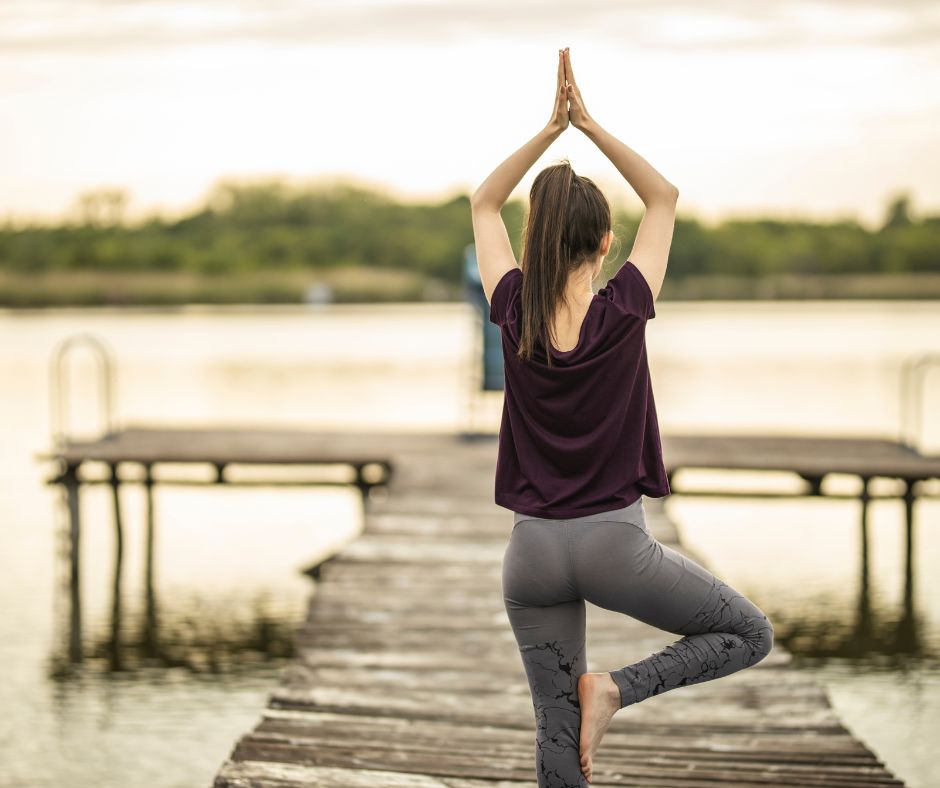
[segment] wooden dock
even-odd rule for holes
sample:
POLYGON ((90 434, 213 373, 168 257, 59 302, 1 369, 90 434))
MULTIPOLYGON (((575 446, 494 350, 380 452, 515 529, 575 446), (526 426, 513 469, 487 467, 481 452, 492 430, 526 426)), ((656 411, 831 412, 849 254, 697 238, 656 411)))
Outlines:
MULTIPOLYGON (((503 606, 500 583, 501 560, 511 528, 512 514, 492 503, 495 442, 442 436, 362 436, 371 452, 389 458, 394 471, 387 489, 375 488, 367 495, 363 534, 310 572, 318 578, 307 618, 297 633, 298 654, 272 692, 255 728, 241 737, 215 777, 213 788, 287 788, 294 786, 361 788, 503 788, 534 785, 534 714, 522 663, 503 606)), ((770 656, 755 666, 725 678, 672 691, 626 708, 615 716, 594 762, 595 786, 691 787, 722 783, 737 786, 854 786, 903 785, 836 717, 823 688, 793 667, 791 655, 777 642, 770 656)), ((675 640, 675 636, 588 603, 587 663, 590 671, 610 670, 641 658, 675 640)), ((645 499, 651 532, 661 541, 705 563, 680 543, 660 499, 645 499)))
MULTIPOLYGON (((153 562, 155 488, 159 485, 235 485, 354 486, 368 502, 375 487, 388 487, 397 464, 405 463, 419 480, 421 463, 440 463, 431 492, 453 488, 459 499, 461 474, 468 472, 467 450, 476 442, 485 445, 482 459, 474 455, 473 468, 483 461, 483 477, 473 489, 473 501, 492 501, 492 481, 496 452, 493 434, 455 435, 451 433, 388 433, 311 430, 265 425, 178 426, 133 424, 116 427, 108 417, 108 431, 94 439, 78 440, 56 433, 53 448, 34 456, 55 462, 56 471, 46 482, 63 487, 68 529, 56 536, 68 564, 69 619, 67 637, 68 661, 77 663, 83 660, 80 548, 82 527, 80 497, 81 488, 94 483, 112 487, 116 547, 112 596, 113 658, 117 669, 121 651, 119 643, 124 532, 120 485, 138 483, 144 487, 146 508, 144 544, 145 640, 156 643, 158 627, 153 562), (310 466, 302 477, 255 479, 229 470, 244 471, 246 466, 310 466), (164 473, 164 465, 208 466, 208 474, 175 479, 164 473)), ((762 497, 793 497, 814 496, 859 498, 861 505, 862 592, 867 594, 868 563, 868 503, 878 497, 902 498, 905 507, 904 600, 905 621, 914 622, 914 515, 917 498, 932 497, 930 484, 940 478, 940 456, 924 455, 906 443, 878 438, 716 434, 679 435, 668 433, 662 435, 667 472, 673 492, 707 495, 762 497), (751 486, 744 491, 676 488, 675 473, 688 468, 785 472, 803 481, 791 492, 760 491, 751 486), (826 483, 830 474, 855 474, 859 479, 858 490, 844 494, 826 483), (895 491, 874 495, 869 484, 877 476, 895 480, 895 491)), ((447 495, 440 499, 444 514, 453 513, 454 505, 447 495)), ((506 514, 491 506, 481 515, 506 514)), ((413 484, 395 490, 424 489, 413 484)))

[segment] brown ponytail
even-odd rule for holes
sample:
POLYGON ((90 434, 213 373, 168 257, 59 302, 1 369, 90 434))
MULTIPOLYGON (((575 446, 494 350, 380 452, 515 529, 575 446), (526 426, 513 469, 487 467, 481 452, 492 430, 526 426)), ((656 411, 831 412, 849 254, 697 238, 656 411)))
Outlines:
POLYGON ((597 254, 604 236, 611 228, 611 214, 608 201, 591 179, 576 174, 566 158, 558 164, 546 167, 536 177, 530 190, 529 214, 524 228, 522 261, 523 283, 521 293, 523 318, 518 354, 521 360, 531 359, 538 344, 544 349, 547 366, 553 366, 549 351, 549 325, 558 304, 565 303, 566 286, 570 274, 597 254))

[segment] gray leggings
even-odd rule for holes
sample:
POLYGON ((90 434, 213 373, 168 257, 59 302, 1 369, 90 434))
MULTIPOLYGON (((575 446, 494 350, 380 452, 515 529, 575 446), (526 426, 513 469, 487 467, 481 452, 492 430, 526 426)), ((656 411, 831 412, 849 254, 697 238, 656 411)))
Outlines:
POLYGON ((505 607, 517 642, 530 687, 536 722, 535 758, 539 788, 589 785, 580 770, 578 678, 585 670, 585 600, 600 607, 621 612, 650 625, 685 637, 640 661, 609 673, 619 688, 621 708, 675 688, 723 677, 761 661, 772 649, 773 629, 770 620, 757 606, 695 562, 655 539, 648 528, 641 498, 622 509, 568 519, 545 519, 515 512, 513 528, 502 561, 502 589, 505 607))

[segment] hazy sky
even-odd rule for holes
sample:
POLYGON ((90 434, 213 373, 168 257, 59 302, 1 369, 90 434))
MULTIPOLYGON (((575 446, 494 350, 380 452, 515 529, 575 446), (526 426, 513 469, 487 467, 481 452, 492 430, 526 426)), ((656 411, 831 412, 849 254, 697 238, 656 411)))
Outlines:
MULTIPOLYGON (((280 176, 298 180, 348 177, 410 197, 440 197, 473 190, 499 162, 544 126, 552 108, 558 47, 568 46, 587 107, 598 121, 645 157, 680 189, 680 208, 710 220, 732 213, 879 221, 891 195, 909 192, 915 212, 940 213, 940 3, 933 1, 668 0, 549 2, 470 0, 439 2, 252 0, 0 0, 0 218, 59 217, 71 208, 82 189, 123 186, 131 195, 131 213, 177 213, 199 204, 217 179, 280 176)), ((586 138, 572 126, 519 185, 523 196, 538 169, 566 155, 578 172, 596 178, 611 198, 640 206, 631 189, 586 138)))

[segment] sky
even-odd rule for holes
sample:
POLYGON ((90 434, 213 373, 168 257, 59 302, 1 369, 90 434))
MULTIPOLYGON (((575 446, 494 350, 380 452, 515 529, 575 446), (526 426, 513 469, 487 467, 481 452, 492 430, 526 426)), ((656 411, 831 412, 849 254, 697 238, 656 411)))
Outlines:
MULTIPOLYGON (((591 116, 680 187, 679 210, 708 221, 760 215, 817 220, 851 218, 876 226, 895 195, 908 194, 914 215, 940 212, 940 3, 926 0, 762 0, 664 0, 549 2, 338 0, 311 2, 285 0, 0 0, 0 219, 53 221, 71 214, 82 191, 120 187, 129 193, 128 218, 180 215, 201 205, 216 182, 280 178, 296 184, 347 179, 410 200, 433 200, 471 193, 501 161, 538 132, 549 119, 554 98, 558 47, 569 46, 577 81, 591 116)), ((637 210, 642 204, 611 164, 580 131, 570 126, 522 180, 514 196, 525 197, 537 170, 567 156, 576 172, 594 178, 612 201, 637 210)))

